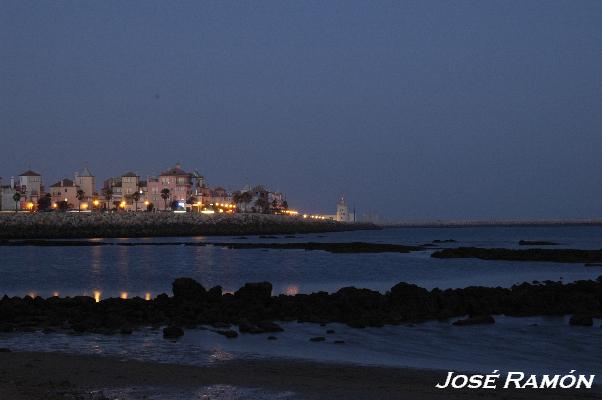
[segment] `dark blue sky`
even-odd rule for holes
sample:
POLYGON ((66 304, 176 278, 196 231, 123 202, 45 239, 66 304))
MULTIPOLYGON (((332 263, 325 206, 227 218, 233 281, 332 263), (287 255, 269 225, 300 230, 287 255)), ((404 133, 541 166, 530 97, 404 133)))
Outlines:
POLYGON ((602 217, 602 1, 315 1, 208 2, 122 1, 1 1, 0 6, 0 174, 5 179, 30 167, 43 173, 47 184, 82 167, 85 161, 100 180, 132 169, 142 175, 154 174, 177 162, 203 173, 210 184, 234 188, 259 181, 287 193, 292 205, 310 211, 333 212, 337 197, 343 192, 361 213, 370 210, 391 219, 602 217))

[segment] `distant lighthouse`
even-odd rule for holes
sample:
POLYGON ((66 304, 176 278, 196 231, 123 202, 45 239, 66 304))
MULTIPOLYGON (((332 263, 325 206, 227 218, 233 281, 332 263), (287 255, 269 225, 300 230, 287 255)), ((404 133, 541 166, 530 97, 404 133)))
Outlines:
POLYGON ((343 222, 349 222, 349 218, 348 207, 345 202, 344 197, 341 197, 341 198, 337 204, 336 221, 343 222))

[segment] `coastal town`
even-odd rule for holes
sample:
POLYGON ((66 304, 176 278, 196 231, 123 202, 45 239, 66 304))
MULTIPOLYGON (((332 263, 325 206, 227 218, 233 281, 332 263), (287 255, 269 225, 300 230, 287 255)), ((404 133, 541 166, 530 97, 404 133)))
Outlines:
POLYGON ((304 213, 290 208, 285 195, 278 191, 272 191, 262 185, 252 186, 248 185, 242 189, 229 191, 220 186, 210 187, 198 171, 187 172, 179 163, 157 175, 142 177, 136 172, 128 171, 118 176, 105 179, 98 188, 95 175, 86 167, 74 173, 73 177, 65 177, 47 186, 43 183, 42 173, 29 169, 6 181, 0 178, 0 211, 7 212, 172 212, 178 213, 193 212, 205 214, 223 213, 227 214, 240 213, 275 214, 315 219, 328 219, 343 222, 355 222, 355 212, 350 211, 343 197, 338 201, 335 214, 328 215, 312 213, 304 213))

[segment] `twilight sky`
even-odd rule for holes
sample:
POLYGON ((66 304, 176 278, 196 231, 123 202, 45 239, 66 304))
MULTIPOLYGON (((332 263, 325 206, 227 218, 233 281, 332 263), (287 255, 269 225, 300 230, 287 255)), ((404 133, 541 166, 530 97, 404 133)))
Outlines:
POLYGON ((0 174, 4 181, 30 167, 41 173, 47 185, 87 164, 99 180, 131 170, 143 176, 155 174, 177 162, 204 174, 209 184, 233 189, 258 182, 287 193, 291 206, 314 212, 333 213, 337 197, 344 193, 360 214, 371 211, 386 219, 559 218, 602 217, 602 0, 436 1, 118 1, 0 1, 0 174))

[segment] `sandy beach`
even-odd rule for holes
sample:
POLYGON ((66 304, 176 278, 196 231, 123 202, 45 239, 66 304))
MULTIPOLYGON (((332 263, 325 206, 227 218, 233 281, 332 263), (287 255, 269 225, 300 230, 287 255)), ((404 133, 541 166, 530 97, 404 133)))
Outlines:
POLYGON ((0 352, 0 398, 15 400, 53 399, 58 400, 74 399, 141 398, 133 394, 119 398, 113 393, 126 393, 133 387, 150 387, 154 393, 179 393, 210 385, 230 385, 243 388, 260 388, 266 393, 287 393, 295 399, 473 399, 480 398, 521 399, 593 399, 602 397, 602 391, 599 386, 586 390, 498 390, 494 391, 476 390, 440 390, 435 388, 435 383, 443 381, 447 372, 411 369, 371 367, 346 364, 334 364, 284 360, 226 361, 205 367, 134 361, 108 357, 31 352, 0 352), (98 391, 104 391, 106 397, 102 397, 98 391))

